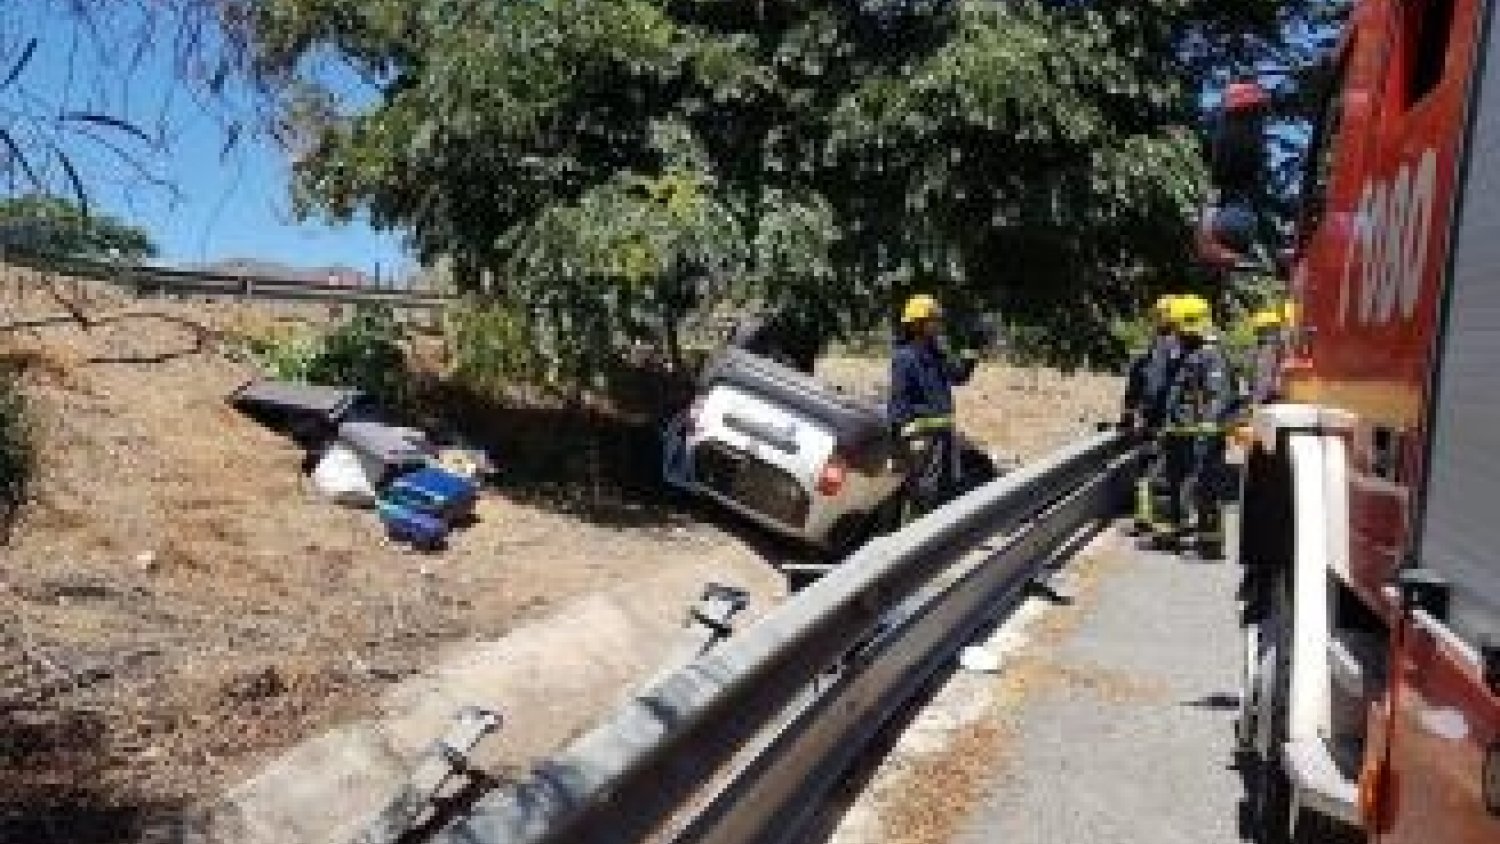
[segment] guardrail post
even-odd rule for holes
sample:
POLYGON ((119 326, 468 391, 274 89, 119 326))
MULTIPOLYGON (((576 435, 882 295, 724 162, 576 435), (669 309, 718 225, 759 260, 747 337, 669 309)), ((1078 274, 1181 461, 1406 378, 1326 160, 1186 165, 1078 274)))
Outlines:
POLYGON ((477 744, 501 724, 499 713, 469 705, 460 710, 448 732, 434 743, 428 754, 419 761, 406 782, 382 811, 354 840, 353 844, 398 844, 416 827, 450 779, 458 775, 470 775, 469 755, 477 744))
POLYGON ((697 602, 689 609, 687 621, 688 632, 680 644, 676 646, 655 676, 644 685, 649 687, 710 650, 733 633, 732 619, 749 605, 749 592, 743 588, 708 582, 697 602))

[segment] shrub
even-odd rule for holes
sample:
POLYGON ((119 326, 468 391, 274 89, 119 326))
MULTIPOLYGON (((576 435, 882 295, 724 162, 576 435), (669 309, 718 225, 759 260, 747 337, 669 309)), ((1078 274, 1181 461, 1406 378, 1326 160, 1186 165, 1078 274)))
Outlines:
POLYGON ((274 330, 251 336, 246 341, 247 351, 255 363, 271 377, 282 381, 307 382, 313 361, 321 347, 320 338, 307 332, 274 330))
POLYGON ((377 400, 391 407, 400 407, 406 398, 409 376, 403 343, 406 335, 389 308, 361 306, 354 316, 323 337, 315 353, 309 362, 305 380, 314 383, 345 385, 360 388, 377 400))
POLYGON ((27 404, 17 376, 12 372, 0 370, 0 545, 6 544, 19 509, 26 501, 35 468, 35 455, 33 433, 27 404))
POLYGON ((274 331, 247 338, 246 345, 249 355, 266 374, 278 380, 357 387, 388 407, 400 407, 407 398, 409 375, 403 343, 406 335, 388 308, 362 305, 352 317, 329 332, 321 335, 300 331, 274 331))
POLYGON ((519 384, 538 384, 547 382, 551 373, 537 332, 522 308, 499 301, 470 302, 449 312, 445 322, 445 338, 450 360, 448 376, 482 393, 499 396, 506 388, 519 384))

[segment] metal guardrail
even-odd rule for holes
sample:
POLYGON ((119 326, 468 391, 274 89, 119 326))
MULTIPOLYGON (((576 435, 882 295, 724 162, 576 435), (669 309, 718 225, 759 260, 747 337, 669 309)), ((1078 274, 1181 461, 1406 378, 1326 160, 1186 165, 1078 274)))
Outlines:
POLYGON ((61 262, 41 264, 10 257, 9 262, 33 269, 104 281, 126 287, 138 295, 155 294, 340 305, 372 304, 407 310, 441 310, 459 301, 461 297, 445 293, 309 283, 297 280, 158 267, 121 265, 73 259, 61 262))
MULTIPOLYGON (((136 295, 160 295, 341 305, 382 305, 400 310, 437 312, 460 303, 464 297, 449 293, 319 284, 287 279, 148 266, 122 265, 78 259, 44 262, 13 255, 0 255, 4 262, 36 270, 104 281, 127 288, 136 295)), ((678 329, 684 344, 715 348, 723 344, 739 319, 731 314, 687 318, 678 329)), ((545 313, 545 307, 535 307, 535 314, 545 313)))
POLYGON ((816 805, 878 729, 983 625, 1005 611, 1060 545, 1117 508, 1126 471, 1135 454, 1120 434, 1094 437, 971 493, 895 534, 877 540, 754 625, 656 682, 558 755, 534 767, 528 779, 496 789, 435 835, 439 844, 496 844, 653 841, 776 844, 793 839, 816 805))

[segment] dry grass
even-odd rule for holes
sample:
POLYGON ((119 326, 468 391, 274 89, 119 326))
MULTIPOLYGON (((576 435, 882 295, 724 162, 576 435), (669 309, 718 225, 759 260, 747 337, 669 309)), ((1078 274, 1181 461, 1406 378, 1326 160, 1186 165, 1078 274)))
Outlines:
MULTIPOLYGON (((994 449, 1025 460, 1033 459, 1094 430, 1096 423, 1117 419, 1122 382, 1116 377, 1091 373, 1068 374, 1048 369, 1021 369, 997 363, 982 363, 970 383, 956 391, 960 427, 972 437, 994 449)), ((889 381, 886 361, 872 358, 839 358, 820 363, 820 376, 855 395, 881 395, 889 381)))
MULTIPOLYGON (((776 582, 750 546, 681 512, 645 512, 634 529, 587 521, 501 494, 484 498, 477 522, 439 556, 415 555, 387 544, 375 516, 322 503, 305 489, 299 449, 227 408, 223 397, 256 373, 221 353, 220 338, 277 320, 240 306, 131 302, 101 289, 70 285, 68 307, 42 287, 0 274, 0 356, 23 368, 26 391, 38 413, 42 466, 36 492, 11 544, 0 553, 0 839, 36 843, 141 840, 140 817, 210 796, 280 748, 365 709, 390 682, 414 672, 449 642, 492 639, 572 598, 714 558, 726 573, 764 596, 776 582)), ((676 619, 683 607, 660 607, 676 619)))
MULTIPOLYGON (((23 370, 28 396, 38 410, 43 465, 36 497, 0 560, 0 838, 34 843, 145 840, 149 819, 214 794, 279 749, 338 721, 364 713, 385 685, 416 670, 448 642, 492 639, 564 601, 712 558, 726 575, 766 594, 772 582, 759 555, 747 544, 679 509, 630 499, 630 488, 608 518, 579 518, 542 496, 515 489, 483 498, 477 521, 440 557, 417 556, 386 544, 374 516, 321 503, 304 486, 298 449, 227 408, 224 396, 257 373, 223 354, 222 340, 320 316, 317 309, 265 309, 227 304, 136 302, 101 287, 70 281, 49 287, 0 267, 0 357, 23 370)), ((1113 402, 1112 380, 986 368, 963 397, 966 427, 994 447, 1028 457, 1073 437, 1113 402)), ((560 439, 553 415, 487 423, 498 440, 501 471, 556 468, 583 450, 560 439)), ((649 465, 636 439, 621 437, 588 456, 607 465, 649 465)), ((856 380, 882 376, 883 364, 834 360, 829 372, 856 380)))

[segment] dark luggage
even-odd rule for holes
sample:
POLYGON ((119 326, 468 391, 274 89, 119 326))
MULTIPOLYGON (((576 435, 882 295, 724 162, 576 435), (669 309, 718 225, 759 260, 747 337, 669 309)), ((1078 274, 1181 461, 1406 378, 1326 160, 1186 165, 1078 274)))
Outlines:
POLYGON ((375 419, 378 413, 371 399, 362 391, 354 388, 311 385, 272 381, 258 381, 245 384, 230 394, 228 401, 235 408, 266 427, 290 437, 304 446, 318 446, 337 438, 339 425, 350 421, 375 419))

